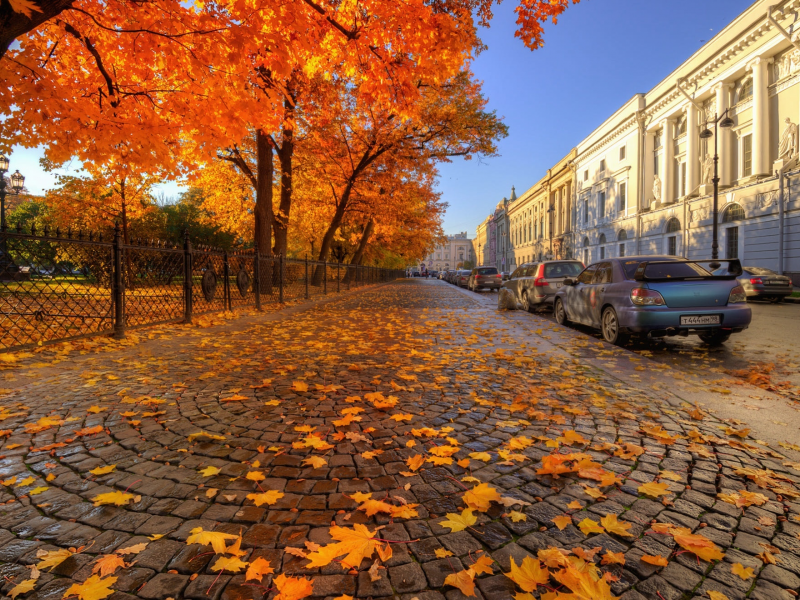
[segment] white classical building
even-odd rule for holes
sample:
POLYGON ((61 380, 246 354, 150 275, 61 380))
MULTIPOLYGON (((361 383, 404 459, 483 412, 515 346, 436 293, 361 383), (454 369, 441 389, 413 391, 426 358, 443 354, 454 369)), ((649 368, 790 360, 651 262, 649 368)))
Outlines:
POLYGON ((462 232, 457 234, 447 236, 444 244, 438 246, 426 257, 421 262, 421 266, 429 270, 434 270, 439 271, 447 269, 463 268, 464 263, 469 263, 474 265, 476 257, 473 247, 473 240, 469 236, 467 232, 462 232))
POLYGON ((798 165, 798 124, 800 117, 800 0, 759 0, 646 94, 637 94, 580 143, 573 164, 575 182, 573 205, 575 255, 588 263, 609 256, 662 253, 695 258, 711 257, 713 218, 712 184, 715 142, 719 158, 719 202, 717 216, 720 258, 740 258, 744 264, 762 266, 786 272, 800 285, 800 169, 798 165), (714 121, 728 115, 733 122, 715 129, 714 121))

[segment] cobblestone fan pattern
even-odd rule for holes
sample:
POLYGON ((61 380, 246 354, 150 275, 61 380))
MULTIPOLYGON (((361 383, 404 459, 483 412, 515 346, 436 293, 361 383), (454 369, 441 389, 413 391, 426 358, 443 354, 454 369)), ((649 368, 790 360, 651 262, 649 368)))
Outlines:
POLYGON ((288 319, 172 342, 160 340, 98 358, 83 372, 66 372, 42 379, 2 399, 0 478, 0 568, 3 595, 31 577, 35 566, 58 550, 73 548, 54 567, 42 568, 30 591, 14 594, 25 600, 60 599, 94 576, 99 558, 110 554, 125 563, 113 571, 110 599, 273 598, 286 575, 313 579, 312 597, 400 598, 404 600, 464 600, 464 593, 444 580, 459 571, 474 581, 474 598, 602 598, 555 574, 566 564, 593 572, 623 600, 701 598, 793 600, 800 585, 800 466, 695 408, 669 405, 666 391, 642 392, 556 351, 545 353, 522 341, 503 347, 513 325, 503 313, 480 309, 464 295, 444 285, 404 281, 335 301, 288 319), (340 557, 313 569, 306 557, 332 543, 332 525, 349 529, 362 525, 389 544, 355 566, 340 557), (220 558, 209 544, 187 543, 198 530, 242 536, 234 555, 249 566, 264 558, 275 572, 247 581, 244 569, 213 570, 220 558), (525 592, 505 573, 537 556, 553 577, 525 592), (680 540, 699 533, 725 556, 709 562, 680 540), (476 522, 456 532, 441 522, 464 515, 469 502, 476 522), (494 489, 483 507, 478 489, 494 489))

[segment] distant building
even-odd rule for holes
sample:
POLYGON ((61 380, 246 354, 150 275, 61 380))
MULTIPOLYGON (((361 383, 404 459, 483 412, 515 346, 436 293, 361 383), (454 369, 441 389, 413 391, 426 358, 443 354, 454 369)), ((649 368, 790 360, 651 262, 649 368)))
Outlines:
POLYGON ((445 243, 435 248, 428 256, 421 260, 421 266, 424 266, 428 270, 433 270, 440 271, 446 269, 450 269, 463 268, 464 263, 475 264, 476 257, 473 247, 473 241, 469 236, 468 232, 462 232, 457 234, 447 236, 445 243))

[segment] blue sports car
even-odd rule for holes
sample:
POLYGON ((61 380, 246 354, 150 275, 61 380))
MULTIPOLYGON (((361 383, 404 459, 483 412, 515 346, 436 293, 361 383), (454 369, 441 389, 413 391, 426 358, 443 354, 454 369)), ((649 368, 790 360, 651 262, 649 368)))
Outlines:
POLYGON ((745 292, 737 280, 743 271, 738 260, 692 261, 671 256, 636 256, 603 260, 591 264, 574 279, 565 279, 554 300, 554 316, 559 324, 578 323, 600 329, 605 341, 622 346, 633 335, 651 338, 696 334, 707 344, 721 344, 728 340, 731 334, 747 329, 751 321, 751 310, 747 305, 745 292))

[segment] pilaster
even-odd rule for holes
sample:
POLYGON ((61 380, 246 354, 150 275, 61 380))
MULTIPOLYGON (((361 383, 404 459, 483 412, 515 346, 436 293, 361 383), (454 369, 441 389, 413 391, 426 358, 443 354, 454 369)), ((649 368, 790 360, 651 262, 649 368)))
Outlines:
MULTIPOLYGON (((718 169, 721 187, 730 186, 732 183, 732 163, 731 140, 731 133, 730 128, 717 128, 719 138, 717 142, 719 158, 719 162, 718 169)), ((717 114, 721 115, 726 109, 730 107, 730 96, 733 83, 722 82, 715 86, 717 114)), ((713 149, 708 150, 713 154, 713 149)))
POLYGON ((753 84, 753 175, 769 174, 771 169, 769 162, 769 132, 768 109, 768 67, 774 60, 770 58, 757 57, 747 65, 752 72, 753 84))
POLYGON ((699 167, 699 141, 697 128, 698 124, 698 111, 693 103, 689 103, 686 110, 687 126, 687 146, 686 159, 687 163, 686 176, 687 180, 686 185, 687 196, 691 196, 695 195, 699 184, 699 179, 698 175, 699 167))

